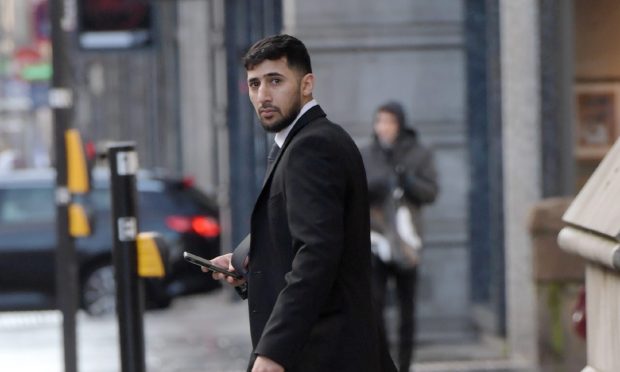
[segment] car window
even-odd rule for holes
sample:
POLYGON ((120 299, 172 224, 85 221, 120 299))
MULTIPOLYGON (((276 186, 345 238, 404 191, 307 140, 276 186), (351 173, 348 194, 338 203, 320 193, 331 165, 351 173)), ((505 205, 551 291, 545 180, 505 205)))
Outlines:
POLYGON ((55 208, 53 194, 53 190, 48 188, 22 188, 18 189, 6 189, 1 192, 0 223, 7 224, 29 222, 49 222, 55 220, 55 208))
MULTIPOLYGON (((137 202, 139 208, 144 208, 157 209, 166 212, 177 210, 179 206, 164 193, 162 192, 142 191, 138 193, 138 198, 137 202)), ((106 189, 104 190, 100 189, 92 192, 90 196, 90 201, 96 210, 103 211, 107 211, 111 209, 111 193, 106 189)))
POLYGON ((141 209, 147 211, 154 210, 158 210, 165 213, 174 213, 191 212, 196 208, 195 203, 182 192, 172 192, 169 190, 165 192, 152 192, 148 191, 140 192, 138 196, 141 209))
POLYGON ((93 206, 95 210, 99 211, 103 211, 110 210, 111 204, 110 193, 108 189, 93 189, 88 197, 90 202, 93 206))
MULTIPOLYGON (((144 190, 138 192, 138 207, 143 211, 157 210, 163 213, 195 213, 205 209, 208 201, 207 197, 191 188, 181 189, 170 188, 157 191, 153 190, 144 190)), ((94 189, 90 196, 90 200, 95 209, 101 211, 105 211, 110 210, 111 206, 110 193, 108 189, 94 189)))

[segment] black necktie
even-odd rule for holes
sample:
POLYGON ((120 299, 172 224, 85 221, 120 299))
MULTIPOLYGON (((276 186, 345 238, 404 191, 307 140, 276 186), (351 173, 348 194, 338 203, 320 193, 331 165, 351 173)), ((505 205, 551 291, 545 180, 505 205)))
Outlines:
POLYGON ((280 147, 274 142, 269 153, 267 158, 268 162, 263 185, 267 180, 268 175, 272 172, 271 171, 280 151, 280 147))
POLYGON ((267 158, 268 162, 268 167, 271 167, 273 163, 277 158, 278 155, 280 151, 280 147, 274 142, 271 148, 267 158))

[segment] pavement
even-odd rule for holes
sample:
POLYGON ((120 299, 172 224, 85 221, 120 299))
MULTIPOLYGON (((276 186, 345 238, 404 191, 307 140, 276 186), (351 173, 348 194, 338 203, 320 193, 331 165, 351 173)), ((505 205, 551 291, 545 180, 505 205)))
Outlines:
MULTIPOLYGON (((175 300, 170 309, 146 312, 144 320, 146 359, 147 372, 244 372, 251 349, 246 302, 234 301, 232 292, 220 291, 213 293, 186 297, 175 300)), ((57 311, 11 312, 0 313, 0 372, 63 372, 61 313, 57 311)), ((495 342, 481 342, 477 341, 446 344, 422 344, 416 351, 416 360, 411 369, 416 372, 532 372, 515 362, 501 359, 502 345, 495 342)), ((117 323, 114 317, 94 318, 80 312, 77 317, 78 357, 78 372, 121 372, 117 323)))
MULTIPOLYGON (((146 312, 144 319, 146 362, 147 372, 237 372, 245 370, 251 349, 246 303, 239 301, 231 301, 230 293, 221 291, 213 294, 184 297, 175 301, 170 309, 146 312)), ((0 372, 63 372, 61 313, 57 311, 0 313, 0 372)), ((121 370, 117 323, 115 317, 93 318, 80 311, 77 318, 78 358, 78 372, 113 372, 121 370)))

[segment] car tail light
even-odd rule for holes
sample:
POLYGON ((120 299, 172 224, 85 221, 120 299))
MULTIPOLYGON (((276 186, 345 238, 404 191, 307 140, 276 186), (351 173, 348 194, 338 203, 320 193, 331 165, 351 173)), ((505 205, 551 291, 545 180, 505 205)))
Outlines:
POLYGON ((219 236, 220 232, 220 227, 218 222, 213 218, 206 216, 182 216, 174 215, 166 217, 166 225, 171 229, 177 232, 182 233, 192 232, 207 238, 211 238, 219 236))
POLYGON ((193 187, 195 183, 195 179, 192 177, 186 177, 182 179, 182 184, 184 188, 191 188, 193 187))
POLYGON ((183 216, 173 216, 175 215, 166 217, 166 225, 171 229, 177 232, 182 233, 188 232, 191 228, 191 222, 189 217, 183 216))
POLYGON ((215 219, 205 216, 197 216, 192 218, 192 230, 198 234, 208 238, 217 237, 220 233, 220 227, 218 223, 215 219))

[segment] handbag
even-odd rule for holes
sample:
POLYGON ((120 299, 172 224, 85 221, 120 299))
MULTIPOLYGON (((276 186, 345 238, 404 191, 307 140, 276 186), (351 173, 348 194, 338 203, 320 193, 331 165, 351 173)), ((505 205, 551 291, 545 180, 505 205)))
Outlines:
POLYGON ((410 208, 404 201, 402 188, 396 188, 393 193, 393 197, 388 200, 383 211, 384 226, 381 232, 375 230, 371 231, 371 242, 372 252, 383 262, 405 269, 412 268, 416 266, 419 260, 419 253, 422 248, 422 241, 415 226, 415 219, 410 208))
POLYGON ((413 217, 409 208, 405 205, 400 205, 397 209, 395 218, 396 230, 400 240, 400 247, 404 254, 417 261, 418 255, 422 247, 422 242, 415 226, 413 217))
POLYGON ((396 238, 392 250, 396 259, 394 263, 398 266, 405 268, 413 267, 417 265, 419 258, 419 252, 422 247, 422 241, 415 226, 414 217, 411 210, 404 200, 404 193, 402 188, 395 188, 393 195, 395 206, 395 215, 393 221, 396 238))

